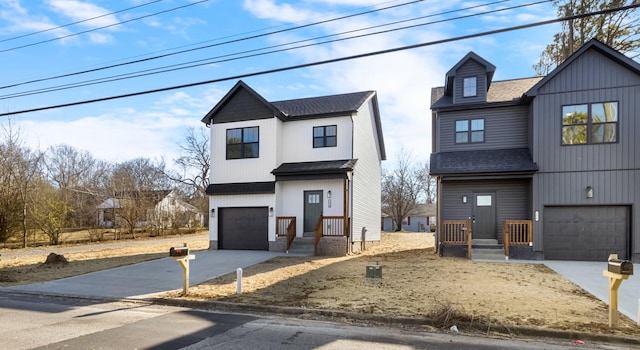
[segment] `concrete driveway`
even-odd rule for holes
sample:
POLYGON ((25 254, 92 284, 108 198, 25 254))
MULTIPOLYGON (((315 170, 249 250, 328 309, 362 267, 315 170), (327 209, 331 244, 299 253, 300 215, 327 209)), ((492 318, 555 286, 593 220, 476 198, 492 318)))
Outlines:
MULTIPOLYGON (((182 290, 183 282, 183 270, 179 263, 168 257, 150 261, 58 280, 19 286, 0 288, 2 290, 72 296, 112 299, 142 299, 153 294, 175 290, 182 290)), ((215 250, 194 251, 195 259, 190 261, 190 285, 198 284, 216 277, 259 263, 286 254, 263 251, 237 251, 215 250)))

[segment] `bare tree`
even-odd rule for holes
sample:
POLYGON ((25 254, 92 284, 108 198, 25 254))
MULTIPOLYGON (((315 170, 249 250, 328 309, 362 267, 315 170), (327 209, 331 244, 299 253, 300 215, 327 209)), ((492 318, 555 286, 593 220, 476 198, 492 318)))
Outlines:
MULTIPOLYGON (((570 20, 563 22, 562 31, 554 35, 554 41, 545 48, 538 63, 533 66, 539 75, 546 75, 559 64, 565 60, 592 38, 596 38, 605 44, 623 53, 633 52, 640 48, 640 29, 637 8, 628 10, 570 20)), ((557 9, 558 17, 565 17, 602 10, 618 8, 630 4, 638 4, 639 0, 557 0, 553 2, 557 9)))
POLYGON ((50 245, 55 245, 59 244, 61 240, 62 230, 67 220, 69 213, 73 211, 72 207, 68 205, 61 197, 62 193, 47 183, 42 179, 38 187, 40 188, 38 192, 34 194, 34 204, 29 208, 30 216, 36 227, 41 230, 44 234, 48 236, 50 245))
POLYGON ((436 177, 430 174, 430 165, 427 161, 423 165, 419 166, 418 170, 419 174, 419 181, 423 184, 423 189, 424 199, 426 203, 435 203, 437 198, 437 181, 436 177))
POLYGON ((390 171, 383 171, 382 182, 382 211, 390 217, 396 224, 395 230, 399 232, 402 228, 402 222, 417 206, 425 190, 425 183, 424 166, 413 166, 410 162, 410 154, 403 149, 399 153, 396 168, 390 171))

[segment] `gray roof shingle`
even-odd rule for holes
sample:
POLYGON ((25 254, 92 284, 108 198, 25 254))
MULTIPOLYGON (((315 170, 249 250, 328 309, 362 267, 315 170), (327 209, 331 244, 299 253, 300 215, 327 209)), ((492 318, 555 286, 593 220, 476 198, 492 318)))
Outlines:
POLYGON ((317 97, 296 99, 271 102, 272 105, 278 109, 289 118, 317 116, 322 115, 331 115, 355 112, 361 107, 363 103, 375 93, 374 91, 359 92, 317 97))
POLYGON ((537 164, 533 162, 529 150, 525 148, 518 149, 481 150, 467 151, 445 152, 431 154, 430 165, 430 173, 433 175, 450 175, 455 174, 462 175, 496 173, 532 173, 538 170, 537 164))
MULTIPOLYGON (((493 81, 487 93, 487 99, 486 103, 509 102, 513 101, 518 102, 525 92, 526 92, 544 77, 532 77, 527 78, 499 81, 493 81)), ((432 93, 431 100, 432 102, 431 109, 454 106, 452 96, 445 95, 444 87, 438 87, 436 88, 432 88, 432 93)))
POLYGON ((317 174, 327 174, 344 173, 353 169, 358 159, 349 159, 347 160, 336 160, 326 161, 306 162, 284 163, 272 171, 272 174, 277 176, 282 175, 294 175, 317 174))

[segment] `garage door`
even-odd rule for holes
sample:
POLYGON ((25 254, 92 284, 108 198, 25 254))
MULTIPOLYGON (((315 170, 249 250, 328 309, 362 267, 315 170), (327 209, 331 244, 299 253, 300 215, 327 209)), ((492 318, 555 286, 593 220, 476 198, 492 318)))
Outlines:
POLYGON ((243 207, 241 208, 219 208, 220 215, 218 223, 219 233, 219 249, 236 250, 268 250, 268 207, 243 207))
POLYGON ((628 259, 630 226, 629 207, 625 206, 590 206, 588 207, 545 207, 543 215, 544 254, 546 259, 553 260, 569 260, 606 261, 610 253, 617 253, 620 259, 628 259))

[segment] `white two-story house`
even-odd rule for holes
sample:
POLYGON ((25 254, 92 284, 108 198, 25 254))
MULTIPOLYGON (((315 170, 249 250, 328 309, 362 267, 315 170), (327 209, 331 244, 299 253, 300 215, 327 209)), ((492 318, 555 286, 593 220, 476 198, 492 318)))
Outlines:
POLYGON ((316 254, 337 255, 361 249, 366 241, 380 240, 381 174, 381 161, 386 159, 376 92, 372 91, 273 102, 269 102, 240 80, 207 114, 202 120, 211 130, 211 153, 212 169, 207 193, 210 199, 210 249, 255 250, 286 251, 294 241, 310 240, 314 242, 316 254))

